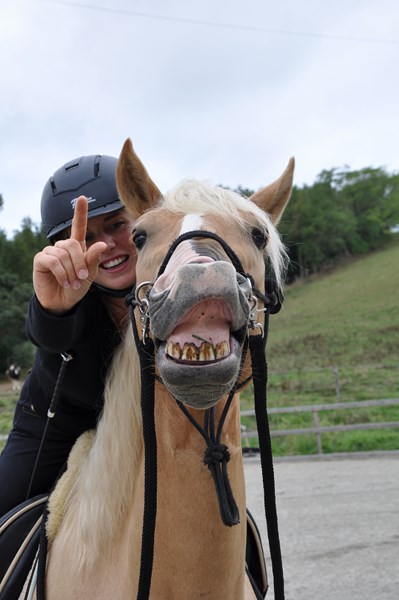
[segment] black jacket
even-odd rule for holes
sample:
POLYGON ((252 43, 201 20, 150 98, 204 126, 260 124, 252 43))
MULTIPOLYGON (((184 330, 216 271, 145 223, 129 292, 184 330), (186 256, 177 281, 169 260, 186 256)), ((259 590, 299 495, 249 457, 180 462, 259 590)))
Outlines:
POLYGON ((105 377, 114 352, 120 341, 120 334, 108 313, 99 293, 92 289, 70 312, 61 316, 52 315, 43 309, 35 296, 32 297, 29 307, 27 322, 27 336, 37 347, 34 365, 23 386, 19 401, 23 412, 46 416, 62 361, 61 352, 70 352, 74 358, 69 362, 61 388, 54 424, 57 429, 75 437, 85 430, 95 426, 103 405, 103 397, 105 377))

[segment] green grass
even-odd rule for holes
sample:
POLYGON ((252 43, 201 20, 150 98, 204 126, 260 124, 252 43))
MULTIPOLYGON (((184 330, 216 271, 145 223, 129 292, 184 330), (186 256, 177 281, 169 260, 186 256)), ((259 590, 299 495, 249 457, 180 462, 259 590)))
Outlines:
POLYGON ((399 343, 399 244, 397 241, 385 249, 347 264, 326 275, 317 277, 305 283, 296 283, 286 289, 286 297, 282 311, 271 318, 268 348, 269 362, 271 370, 288 370, 321 367, 337 365, 342 366, 376 364, 397 364, 399 343))
MULTIPOLYGON (((0 396, 0 434, 4 435, 8 434, 11 428, 12 422, 15 406, 18 396, 14 393, 6 391, 8 392, 2 392, 0 396)), ((4 446, 5 442, 0 440, 0 451, 4 446)))
MULTIPOLYGON (((399 397, 399 239, 385 249, 355 260, 331 272, 288 287, 282 312, 271 317, 267 351, 269 372, 268 407, 283 407, 399 397)), ((399 449, 399 430, 372 430, 322 434, 323 453, 399 449)), ((324 426, 341 424, 368 423, 378 421, 399 421, 399 406, 320 412, 320 424, 324 426)), ((286 436, 272 439, 275 456, 318 452, 314 435, 286 436)), ((309 412, 286 415, 270 415, 271 430, 312 427, 312 417, 309 412)), ((251 387, 242 393, 242 408, 253 408, 252 391, 251 387)), ((245 418, 244 422, 249 430, 255 429, 254 419, 245 418)), ((251 439, 250 444, 257 447, 257 440, 251 439)))

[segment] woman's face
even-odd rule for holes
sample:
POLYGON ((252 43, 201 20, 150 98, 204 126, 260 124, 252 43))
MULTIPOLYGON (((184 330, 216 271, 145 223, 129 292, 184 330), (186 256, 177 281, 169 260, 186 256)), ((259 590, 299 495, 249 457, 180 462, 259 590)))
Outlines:
POLYGON ((127 210, 123 208, 116 211, 103 215, 93 217, 88 220, 86 238, 86 244, 87 248, 96 242, 101 241, 107 243, 107 250, 101 255, 98 272, 95 282, 105 287, 113 289, 123 289, 131 287, 135 284, 136 278, 135 268, 136 264, 136 250, 132 240, 132 232, 134 225, 134 219, 128 214, 127 210))

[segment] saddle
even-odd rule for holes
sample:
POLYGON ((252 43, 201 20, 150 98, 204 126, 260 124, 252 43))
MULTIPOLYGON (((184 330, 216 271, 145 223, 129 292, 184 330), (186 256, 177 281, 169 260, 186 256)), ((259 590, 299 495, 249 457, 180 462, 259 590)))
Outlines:
POLYGON ((252 516, 248 508, 246 512, 247 522, 246 560, 246 571, 257 599, 258 600, 263 600, 266 596, 268 588, 268 583, 266 567, 263 548, 260 534, 255 521, 252 516))
MULTIPOLYGON (((32 567, 38 549, 42 522, 49 494, 41 494, 23 502, 0 519, 0 600, 18 600, 25 582, 32 567)), ((257 600, 261 600, 265 598, 268 587, 266 568, 260 534, 251 513, 247 509, 247 534, 246 557, 246 570, 257 600)))
POLYGON ((28 576, 38 549, 41 525, 49 494, 41 494, 25 501, 10 511, 0 519, 0 600, 18 600, 24 584, 28 576))

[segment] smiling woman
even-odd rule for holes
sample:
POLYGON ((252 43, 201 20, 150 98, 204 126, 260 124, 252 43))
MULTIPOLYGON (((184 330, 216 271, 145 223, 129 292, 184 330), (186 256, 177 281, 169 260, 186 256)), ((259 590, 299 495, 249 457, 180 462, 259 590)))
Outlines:
POLYGON ((115 212, 91 218, 88 223, 85 239, 87 249, 97 242, 102 242, 106 243, 107 247, 106 251, 102 253, 98 267, 98 272, 94 283, 110 289, 130 289, 134 282, 134 273, 136 258, 136 251, 132 239, 132 230, 134 221, 124 208, 115 212))
POLYGON ((115 349, 119 344, 127 313, 124 298, 135 282, 136 248, 132 241, 133 217, 127 212, 119 198, 115 180, 116 158, 102 155, 90 155, 75 159, 60 167, 48 180, 42 193, 41 208, 43 227, 51 243, 35 256, 33 271, 34 294, 30 303, 27 324, 28 337, 37 347, 35 363, 24 384, 15 412, 13 427, 0 460, 0 515, 5 513, 27 497, 49 491, 59 473, 76 439, 82 432, 95 426, 102 409, 104 380, 115 349), (47 421, 47 414, 63 360, 61 353, 67 353, 74 358, 68 364, 60 391, 56 416, 47 421), (46 430, 46 437, 34 477, 32 475, 43 435, 46 430))

